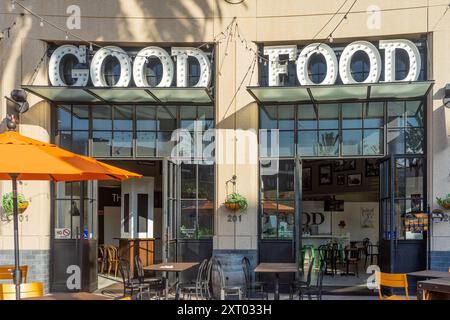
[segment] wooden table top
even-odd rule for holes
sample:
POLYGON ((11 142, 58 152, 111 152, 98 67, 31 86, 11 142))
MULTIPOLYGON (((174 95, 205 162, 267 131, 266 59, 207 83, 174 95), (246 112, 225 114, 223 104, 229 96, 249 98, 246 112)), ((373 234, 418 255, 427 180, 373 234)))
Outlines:
POLYGON ((298 267, 296 263, 260 263, 254 270, 254 272, 261 273, 294 273, 298 271, 298 267))
POLYGON ((197 262, 170 262, 168 263, 163 263, 155 264, 143 267, 144 270, 153 271, 175 272, 183 272, 200 264, 197 262))
POLYGON ((423 278, 435 279, 438 278, 449 278, 450 276, 450 272, 441 271, 425 270, 421 270, 423 271, 410 272, 412 273, 407 273, 408 276, 423 278))
POLYGON ((417 282, 417 287, 421 289, 430 291, 446 293, 450 293, 450 277, 445 277, 447 278, 440 278, 422 281, 417 282))
POLYGON ((52 293, 41 297, 31 298, 25 298, 21 300, 113 300, 113 298, 86 292, 77 292, 73 293, 52 293))

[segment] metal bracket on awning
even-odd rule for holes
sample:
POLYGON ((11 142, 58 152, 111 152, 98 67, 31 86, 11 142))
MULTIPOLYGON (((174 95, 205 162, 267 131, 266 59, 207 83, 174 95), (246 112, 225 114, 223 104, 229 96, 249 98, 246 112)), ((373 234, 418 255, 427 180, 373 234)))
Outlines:
POLYGON ((419 81, 417 82, 399 82, 366 84, 328 85, 319 85, 292 87, 247 87, 247 91, 254 97, 257 102, 261 104, 274 103, 301 103, 299 102, 311 103, 367 100, 384 99, 405 99, 422 98, 428 95, 435 81, 419 81))
POLYGON ((201 87, 156 87, 146 88, 92 87, 63 87, 41 86, 32 86, 22 85, 23 89, 43 99, 57 104, 72 103, 92 103, 119 104, 123 103, 130 104, 210 104, 214 101, 207 87, 201 87))

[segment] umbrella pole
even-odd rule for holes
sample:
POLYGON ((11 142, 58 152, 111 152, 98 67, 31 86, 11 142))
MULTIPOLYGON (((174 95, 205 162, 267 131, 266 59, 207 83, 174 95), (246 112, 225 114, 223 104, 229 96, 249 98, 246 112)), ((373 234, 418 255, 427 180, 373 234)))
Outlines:
POLYGON ((13 213, 14 235, 14 248, 15 264, 15 268, 13 274, 14 279, 14 283, 16 286, 16 300, 20 300, 20 286, 22 279, 22 273, 20 268, 19 255, 19 240, 18 223, 19 225, 18 218, 18 205, 17 200, 18 202, 17 187, 17 174, 11 174, 12 181, 13 195, 13 213))

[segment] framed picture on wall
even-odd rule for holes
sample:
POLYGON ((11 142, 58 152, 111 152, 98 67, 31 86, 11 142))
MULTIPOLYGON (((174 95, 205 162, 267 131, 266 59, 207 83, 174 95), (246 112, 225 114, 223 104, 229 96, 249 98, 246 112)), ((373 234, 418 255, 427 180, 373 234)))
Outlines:
POLYGON ((302 190, 308 191, 312 190, 312 168, 310 167, 303 167, 302 170, 302 190))
POLYGON ((365 173, 366 177, 370 177, 379 176, 379 163, 377 159, 366 159, 365 166, 365 173))
POLYGON ((329 185, 333 183, 332 169, 332 165, 330 164, 326 165, 321 165, 319 168, 319 184, 322 185, 329 185))
POLYGON ((334 172, 340 172, 354 170, 356 169, 356 160, 354 159, 345 159, 341 160, 335 160, 333 164, 333 168, 334 172))
POLYGON ((373 208, 361 208, 360 215, 360 224, 361 228, 371 228, 371 229, 375 228, 375 213, 373 208))
POLYGON ((347 185, 350 186, 360 186, 362 182, 362 177, 361 173, 357 173, 359 174, 348 174, 347 177, 347 185))
POLYGON ((339 174, 336 176, 337 184, 338 185, 345 185, 345 175, 343 174, 339 174))

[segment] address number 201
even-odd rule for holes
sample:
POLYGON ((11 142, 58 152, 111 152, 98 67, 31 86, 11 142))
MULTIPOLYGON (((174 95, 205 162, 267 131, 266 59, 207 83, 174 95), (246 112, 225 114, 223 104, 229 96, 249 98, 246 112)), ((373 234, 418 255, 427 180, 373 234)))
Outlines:
POLYGON ((241 222, 242 220, 242 216, 240 215, 230 215, 232 214, 228 215, 227 219, 228 217, 228 220, 226 221, 231 222, 241 222))

